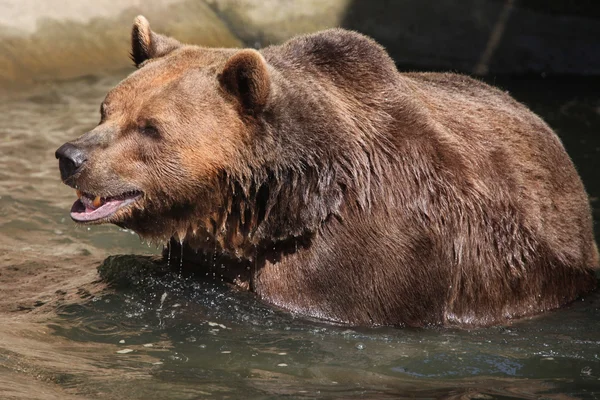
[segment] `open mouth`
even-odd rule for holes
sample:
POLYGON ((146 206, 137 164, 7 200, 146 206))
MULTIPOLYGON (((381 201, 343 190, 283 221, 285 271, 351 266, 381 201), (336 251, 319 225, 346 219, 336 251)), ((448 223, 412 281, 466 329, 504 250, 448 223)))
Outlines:
POLYGON ((70 215, 72 219, 78 222, 91 222, 106 219, 112 216, 119 210, 131 204, 142 197, 142 192, 138 191, 127 192, 117 196, 103 197, 77 191, 78 199, 72 206, 70 215))

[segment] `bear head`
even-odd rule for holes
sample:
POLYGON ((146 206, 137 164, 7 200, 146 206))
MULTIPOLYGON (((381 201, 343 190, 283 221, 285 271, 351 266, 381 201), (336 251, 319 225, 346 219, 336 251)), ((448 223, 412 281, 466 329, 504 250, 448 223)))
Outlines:
MULTIPOLYGON (((274 242, 310 234, 325 220, 336 214, 344 192, 352 180, 353 166, 329 162, 327 141, 334 140, 340 155, 344 153, 344 146, 360 145, 360 140, 327 137, 329 132, 339 132, 327 122, 334 111, 325 101, 281 74, 258 51, 251 49, 212 49, 184 44, 151 31, 147 20, 140 15, 133 24, 131 57, 138 69, 110 91, 101 105, 101 119, 96 127, 75 140, 66 143, 56 151, 63 182, 77 190, 78 198, 71 210, 71 218, 81 224, 113 223, 133 230, 142 237, 156 243, 163 243, 173 237, 199 247, 217 247, 241 255, 251 255, 259 245, 269 246, 274 242), (342 175, 349 177, 345 182, 339 180, 342 175)), ((353 159, 346 163, 355 165, 362 161, 353 159)))

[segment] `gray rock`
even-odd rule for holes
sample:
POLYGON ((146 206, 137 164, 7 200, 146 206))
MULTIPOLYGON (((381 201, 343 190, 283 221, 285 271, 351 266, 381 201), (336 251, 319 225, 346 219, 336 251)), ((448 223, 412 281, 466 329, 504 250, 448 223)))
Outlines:
POLYGON ((535 73, 592 75, 600 73, 600 8, 587 1, 576 6, 565 0, 552 1, 551 6, 537 0, 396 0, 294 0, 135 0, 82 2, 78 0, 0 0, 0 87, 109 72, 129 67, 129 34, 133 18, 138 14, 145 14, 156 31, 177 37, 180 41, 208 46, 233 47, 245 46, 258 47, 281 42, 293 36, 336 26, 357 30, 373 37, 385 46, 401 68, 452 70, 482 75, 535 73))

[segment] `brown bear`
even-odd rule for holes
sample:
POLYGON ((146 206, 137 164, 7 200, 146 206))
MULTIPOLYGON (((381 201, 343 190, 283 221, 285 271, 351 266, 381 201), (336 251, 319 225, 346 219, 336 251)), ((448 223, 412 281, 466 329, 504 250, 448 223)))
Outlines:
POLYGON ((113 223, 136 231, 141 237, 164 243, 172 239, 198 252, 196 269, 208 273, 217 269, 224 279, 256 293, 263 301, 299 315, 352 325, 490 325, 560 307, 595 288, 598 253, 593 237, 591 211, 583 184, 557 136, 540 118, 502 91, 465 76, 446 73, 400 73, 382 46, 358 33, 336 29, 298 37, 283 44, 262 49, 215 49, 186 45, 151 31, 146 18, 136 18, 132 34, 132 57, 138 69, 107 94, 102 106, 99 126, 57 149, 62 180, 79 192, 70 214, 76 222, 87 224, 113 223))

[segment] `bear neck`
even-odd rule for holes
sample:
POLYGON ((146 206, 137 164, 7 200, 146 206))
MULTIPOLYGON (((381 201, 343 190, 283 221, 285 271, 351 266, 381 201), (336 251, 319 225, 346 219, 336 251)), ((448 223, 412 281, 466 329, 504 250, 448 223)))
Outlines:
POLYGON ((302 40, 293 40, 282 46, 276 46, 262 50, 269 67, 271 90, 268 103, 260 114, 243 120, 253 141, 244 159, 257 161, 235 166, 219 175, 219 204, 206 227, 214 240, 199 239, 198 246, 216 246, 237 257, 251 259, 265 253, 286 253, 296 249, 308 247, 330 219, 343 219, 348 212, 363 212, 371 209, 373 198, 383 198, 379 192, 385 191, 387 170, 391 170, 395 144, 391 128, 397 120, 390 97, 402 96, 404 83, 394 64, 385 51, 373 41, 355 33, 341 30, 332 30, 309 36, 302 40), (330 57, 333 50, 337 56, 330 57))
POLYGON ((308 247, 326 224, 332 219, 342 220, 348 212, 368 212, 373 206, 373 199, 390 197, 383 193, 390 184, 386 180, 393 168, 393 159, 397 153, 392 127, 398 123, 397 106, 393 110, 390 105, 405 104, 406 85, 387 53, 373 41, 356 33, 340 30, 331 30, 262 50, 268 65, 271 81, 271 90, 268 103, 260 114, 243 120, 253 141, 243 159, 255 161, 236 165, 220 174, 216 190, 217 196, 209 218, 199 209, 196 221, 201 228, 191 227, 182 235, 193 248, 216 248, 240 258, 252 259, 263 253, 288 252, 292 249, 308 247))

